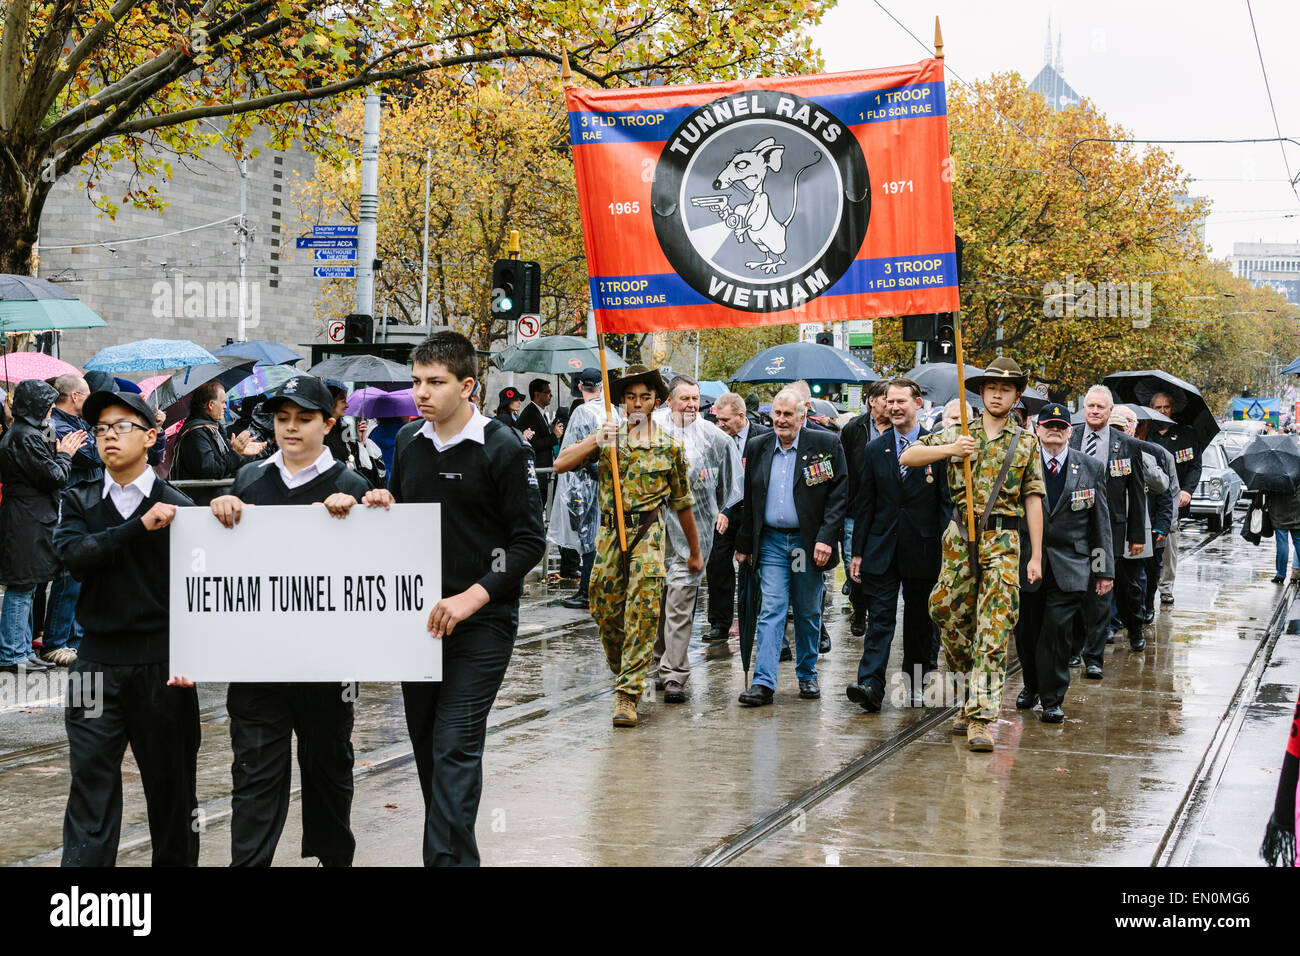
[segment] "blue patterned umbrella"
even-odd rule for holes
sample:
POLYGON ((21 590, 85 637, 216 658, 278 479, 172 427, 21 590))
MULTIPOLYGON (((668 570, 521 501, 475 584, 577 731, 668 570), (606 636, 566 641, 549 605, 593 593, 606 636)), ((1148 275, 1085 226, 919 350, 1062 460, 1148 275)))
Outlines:
POLYGON ((228 390, 228 401, 238 404, 250 396, 266 394, 283 384, 290 378, 297 376, 300 372, 287 365, 268 365, 255 367, 252 374, 234 387, 228 390))
POLYGON ((217 357, 199 346, 187 340, 146 339, 101 349, 85 364, 84 369, 114 372, 130 372, 162 370, 219 363, 217 357))

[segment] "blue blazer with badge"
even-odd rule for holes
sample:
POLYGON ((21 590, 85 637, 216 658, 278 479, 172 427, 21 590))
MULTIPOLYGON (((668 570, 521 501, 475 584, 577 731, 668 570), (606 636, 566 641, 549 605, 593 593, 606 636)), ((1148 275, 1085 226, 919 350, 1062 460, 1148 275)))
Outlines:
MULTIPOLYGON (((816 569, 812 557, 815 545, 821 543, 831 547, 831 558, 821 570, 832 568, 838 563, 836 542, 841 539, 847 501, 847 472, 844 452, 838 434, 832 431, 805 428, 800 431, 793 491, 794 504, 805 549, 809 557, 809 569, 816 569), (810 470, 814 462, 824 465, 815 473, 810 470), (825 465, 829 465, 830 475, 825 477, 825 465)), ((745 463, 743 521, 737 533, 735 549, 739 554, 754 555, 762 533, 774 447, 778 440, 775 432, 769 432, 747 441, 744 457, 745 463)))
MULTIPOLYGON (((1044 523, 1042 544, 1044 574, 1049 567, 1058 587, 1062 592, 1079 592, 1087 590, 1090 578, 1113 578, 1115 574, 1112 550, 1112 531, 1106 482, 1101 464, 1071 446, 1066 455, 1064 484, 1055 504, 1047 494, 1043 500, 1044 523), (1101 564, 1094 569, 1092 561, 1095 548, 1101 564)), ((1037 590, 1041 582, 1035 582, 1028 590, 1037 590)))
MULTIPOLYGON (((900 577, 938 580, 941 562, 941 535, 952 517, 953 507, 943 462, 909 470, 906 478, 900 478, 895 430, 889 429, 866 445, 863 472, 859 477, 852 547, 853 556, 862 558, 861 574, 883 574, 894 561, 900 577)), ((930 434, 922 427, 919 436, 930 434)))

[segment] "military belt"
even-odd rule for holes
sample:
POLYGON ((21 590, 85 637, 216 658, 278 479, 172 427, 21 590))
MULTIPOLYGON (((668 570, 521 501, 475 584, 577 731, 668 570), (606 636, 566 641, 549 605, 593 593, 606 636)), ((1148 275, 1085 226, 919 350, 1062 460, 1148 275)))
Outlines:
MULTIPOLYGON (((649 511, 624 511, 623 516, 625 525, 639 526, 653 521, 658 517, 660 509, 656 508, 649 511)), ((601 524, 607 527, 615 527, 617 520, 616 513, 608 511, 601 511, 601 524)))
MULTIPOLYGON (((996 528, 1002 530, 1019 530, 1021 519, 1019 515, 992 514, 988 519, 986 529, 996 528)), ((959 511, 955 511, 954 518, 964 531, 966 526, 964 517, 959 511)))

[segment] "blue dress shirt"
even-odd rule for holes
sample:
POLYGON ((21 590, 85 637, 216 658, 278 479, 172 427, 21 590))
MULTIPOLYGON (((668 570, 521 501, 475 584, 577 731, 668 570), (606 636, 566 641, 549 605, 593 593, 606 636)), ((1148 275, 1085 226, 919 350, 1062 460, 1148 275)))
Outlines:
POLYGON ((793 531, 800 526, 793 500, 793 489, 797 470, 799 435, 797 431, 789 450, 783 450, 779 438, 775 438, 764 515, 764 525, 793 531))

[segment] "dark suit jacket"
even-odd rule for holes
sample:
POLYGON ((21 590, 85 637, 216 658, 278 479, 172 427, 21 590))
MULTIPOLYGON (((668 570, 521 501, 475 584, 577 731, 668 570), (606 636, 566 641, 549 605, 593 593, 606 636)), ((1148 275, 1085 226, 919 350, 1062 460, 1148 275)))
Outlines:
MULTIPOLYGON (((1045 494, 1043 501, 1044 524, 1042 545, 1044 575, 1050 567, 1060 590, 1067 592, 1087 591, 1090 577, 1113 578, 1115 574, 1112 541, 1112 525, 1102 465, 1071 446, 1066 455, 1064 487, 1053 507, 1045 494), (1094 572, 1092 566, 1093 552, 1097 549, 1104 566, 1094 572), (1091 502, 1084 502, 1081 492, 1092 491, 1091 502)), ((1029 590, 1036 590, 1039 585, 1035 583, 1029 590)))
POLYGON ((872 439, 870 421, 870 410, 856 416, 844 425, 839 435, 845 452, 849 480, 847 517, 855 518, 857 513, 858 491, 865 463, 865 449, 872 439))
MULTIPOLYGON (((1141 452, 1142 443, 1119 430, 1115 425, 1109 428, 1110 446, 1107 457, 1106 484, 1109 511, 1112 528, 1112 544, 1116 554, 1124 555, 1127 551, 1121 547, 1124 542, 1145 544, 1146 506, 1145 483, 1141 452), (1115 471, 1127 467, 1128 474, 1115 475, 1115 471)), ((1082 450, 1082 442, 1088 426, 1082 425, 1071 435, 1070 448, 1082 450)))
POLYGON ((1153 534, 1158 530, 1165 534, 1169 533, 1170 526, 1176 519, 1179 484, 1176 466, 1173 455, 1155 442, 1140 442, 1146 452, 1151 455, 1164 470, 1168 483, 1167 490, 1163 492, 1147 491, 1148 509, 1153 534))
POLYGON ((1202 467, 1201 456, 1195 449, 1194 432, 1189 426, 1173 425, 1163 435, 1154 427, 1149 427, 1147 441, 1160 445, 1175 456, 1177 475, 1180 489, 1194 494, 1201 477, 1202 467), (1189 451, 1193 453, 1191 458, 1181 462, 1176 461, 1180 452, 1185 455, 1189 451))
POLYGON ((531 439, 526 439, 534 450, 535 467, 551 467, 553 463, 553 448, 555 440, 551 432, 551 424, 547 422, 544 412, 535 404, 528 402, 521 410, 518 420, 513 424, 521 433, 531 427, 535 433, 531 439))
MULTIPOLYGON (((812 559, 815 544, 822 543, 831 547, 831 558, 822 570, 833 568, 837 562, 836 542, 841 538, 847 500, 847 470, 843 450, 837 434, 823 430, 812 430, 804 428, 799 436, 793 490, 793 496, 800 532, 809 561, 809 569, 815 568, 812 559), (811 485, 807 484, 806 468, 815 460, 824 457, 830 459, 832 478, 811 485)), ((737 535, 736 550, 739 554, 754 555, 763 530, 766 500, 774 449, 778 439, 773 431, 747 441, 745 453, 744 512, 737 535)))
MULTIPOLYGON (((895 432, 891 428, 865 447, 863 472, 859 480, 852 549, 854 557, 862 557, 862 574, 882 574, 896 560, 899 576, 937 580, 940 570, 942 533, 952 517, 953 506, 946 479, 946 467, 942 461, 926 467, 910 469, 906 480, 899 477, 895 432)), ((922 427, 920 436, 930 433, 922 427)))

